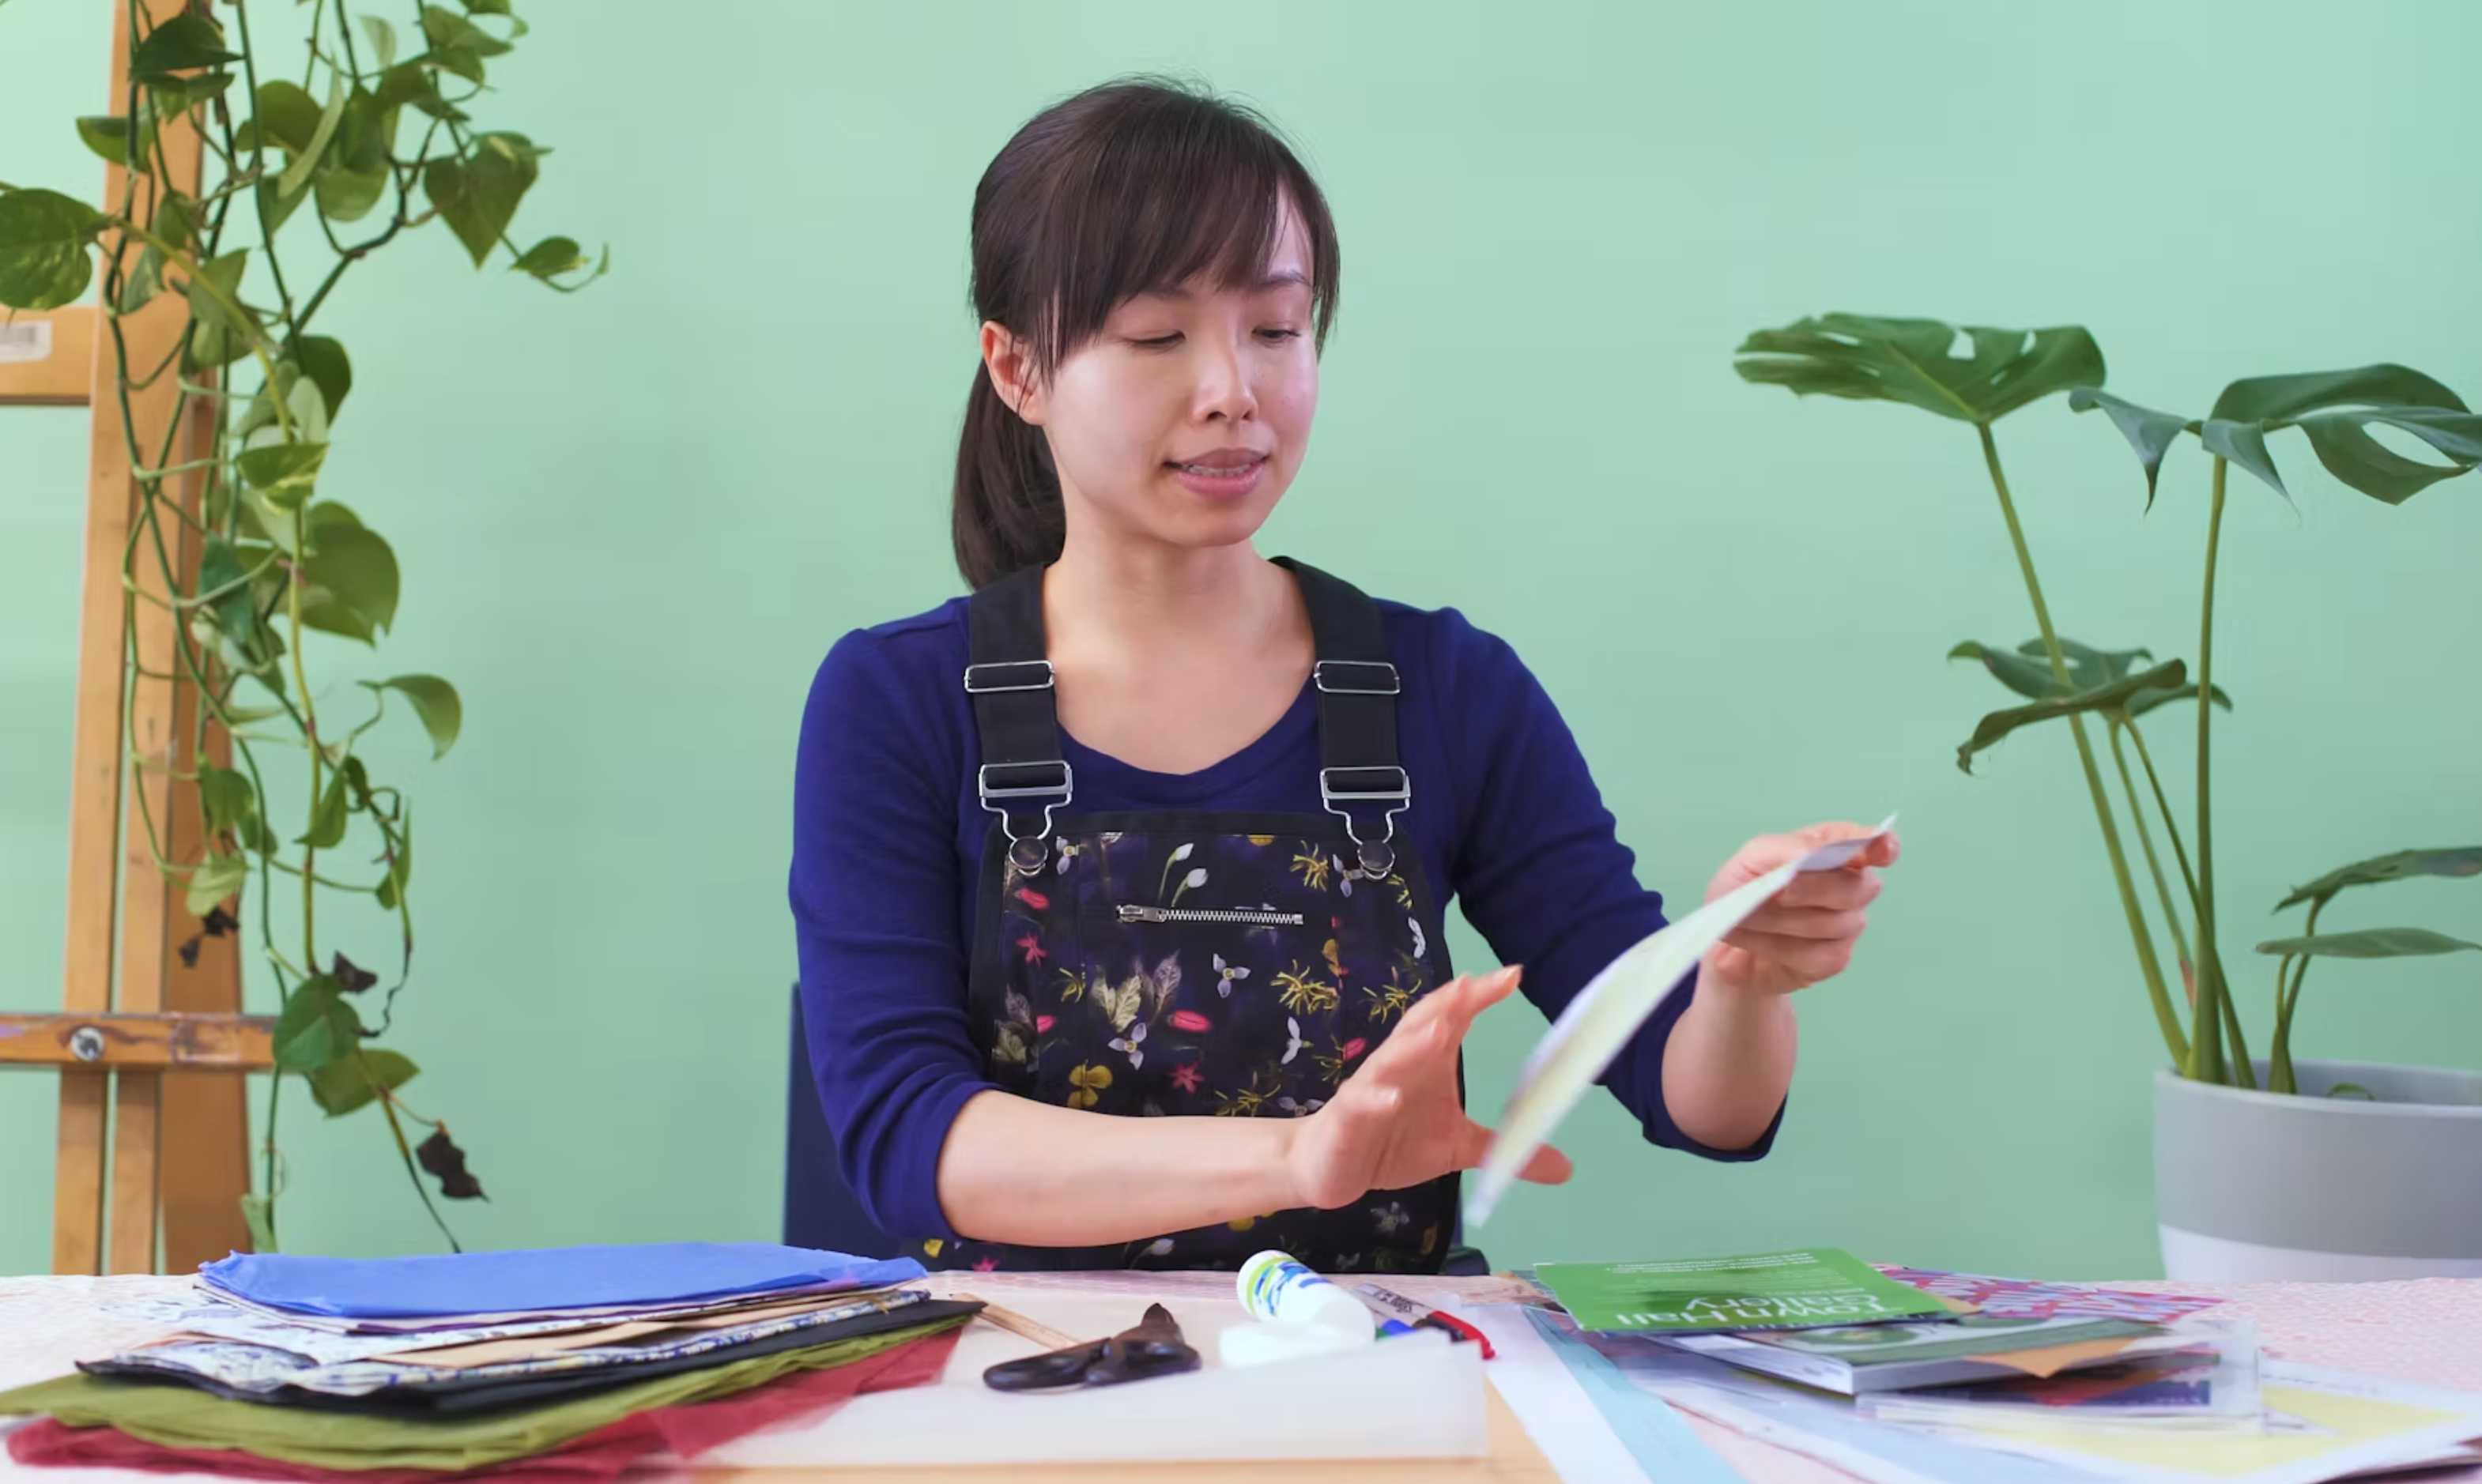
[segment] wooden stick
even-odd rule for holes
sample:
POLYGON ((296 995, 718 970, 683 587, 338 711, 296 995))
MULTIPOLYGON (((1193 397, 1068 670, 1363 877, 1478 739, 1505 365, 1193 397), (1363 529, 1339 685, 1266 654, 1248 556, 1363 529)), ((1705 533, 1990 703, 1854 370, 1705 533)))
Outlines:
POLYGON ((111 1015, 0 1013, 0 1069, 14 1064, 72 1069, 72 1075, 99 1082, 106 1070, 157 1071, 168 1068, 260 1072, 273 1067, 272 1041, 275 1018, 206 1014, 111 1015))
POLYGON ((0 405, 85 406, 90 403, 97 324, 96 310, 90 304, 72 304, 49 311, 17 311, 0 316, 0 405))
POLYGON ((980 1317, 1002 1329, 1032 1341, 1049 1350, 1067 1349, 1090 1342, 1069 1335, 1009 1309, 977 1298, 971 1294, 960 1292, 954 1295, 958 1300, 984 1304, 980 1317))

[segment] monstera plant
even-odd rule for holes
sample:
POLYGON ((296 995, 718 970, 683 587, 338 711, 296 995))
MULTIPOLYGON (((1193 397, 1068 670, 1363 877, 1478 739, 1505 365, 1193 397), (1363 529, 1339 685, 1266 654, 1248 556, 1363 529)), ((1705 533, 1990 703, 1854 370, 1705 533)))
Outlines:
MULTIPOLYGON (((2216 580, 2230 467, 2236 465, 2289 503, 2269 435, 2297 429, 2329 473, 2351 488, 2391 506, 2482 464, 2482 420, 2442 382, 2399 365, 2248 378, 2231 383, 2203 420, 2151 409, 2104 392, 2105 361, 2092 334, 2078 326, 2019 330, 1834 313, 1751 335, 1738 350, 1735 368, 1745 379, 1807 394, 1900 403, 1973 428, 2032 608, 2039 637, 2015 646, 1959 643, 1950 657, 1977 661, 2026 703, 1986 715, 1958 751, 1959 768, 2023 726, 2064 720, 2072 735, 2144 983, 2173 1065, 2193 1080, 2258 1086, 2218 933, 2211 759, 2214 712, 2233 703, 2213 682, 2216 580), (2211 457, 2196 669, 2144 648, 2103 651, 2063 637, 2055 626, 1998 453, 1994 424, 2058 392, 2078 411, 2102 409, 2138 455, 2151 511, 2165 453, 2182 436, 2195 436, 2211 457), (2195 703, 2194 799, 2177 810, 2154 765, 2141 720, 2172 703, 2195 703), (2158 921, 2150 921, 2122 830, 2123 811, 2145 862, 2158 921), (2401 454, 2370 433, 2379 425, 2435 451, 2436 460, 2401 454), (2168 938, 2189 1014, 2173 998, 2158 936, 2168 938), (2154 844, 2158 823, 2178 874, 2177 889, 2154 844), (2107 779, 2089 721, 2108 744, 2112 776, 2107 779)), ((2345 889, 2415 876, 2482 874, 2482 846, 2400 851, 2341 869, 2290 894, 2278 908, 2310 907, 2302 934, 2258 945, 2277 964, 2268 1091, 2296 1091, 2289 1040, 2308 964, 2316 957, 2390 957, 2482 948, 2428 929, 2394 927, 2318 934, 2318 914, 2345 889)))
MULTIPOLYGON (((322 319, 341 282, 429 223, 441 222, 478 269, 503 251, 519 276, 569 291, 601 272, 569 238, 549 237, 520 251, 507 233, 547 150, 520 134, 479 127, 488 65, 527 33, 505 0, 410 7, 411 35, 341 0, 317 0, 277 17, 293 35, 252 39, 251 7, 225 6, 230 31, 198 0, 150 26, 133 4, 125 92, 114 114, 73 120, 83 142, 119 170, 117 196, 98 207, 57 191, 0 183, 0 307, 52 309, 86 298, 100 268, 99 306, 139 501, 120 572, 127 601, 171 609, 177 673, 198 694, 195 784, 208 833, 204 852, 170 858, 144 789, 130 788, 158 872, 179 884, 210 935, 244 931, 246 916, 281 1001, 269 1084, 262 1179, 244 1206, 259 1251, 275 1251, 278 1111, 295 1076, 330 1117, 378 1106, 408 1175, 436 1222, 426 1173, 449 1200, 483 1194, 444 1124, 410 1107, 400 1091, 417 1069, 404 1054, 379 1045, 412 959, 412 818, 405 794, 363 755, 362 741, 401 703, 443 756, 458 738, 463 710, 455 688, 436 675, 354 676, 337 640, 375 647, 396 626, 401 572, 393 548, 325 473, 355 378, 351 357, 322 319), (376 911, 399 959, 389 984, 340 950, 330 902, 376 911), (127 393, 175 378, 186 414, 145 444, 127 393), (184 317, 161 365, 134 360, 124 323, 147 310, 184 317), (195 133, 204 150, 203 187, 182 179, 167 138, 195 133), (204 456, 179 457, 177 437, 205 418, 213 435, 204 456), (172 557, 185 534, 200 554, 192 571, 172 557), (217 734, 229 739, 228 768, 209 760, 217 734), (281 931, 271 910, 281 891, 293 899, 281 931), (253 910, 234 913, 246 886, 253 910)), ((133 769, 168 766, 132 745, 133 769)), ((140 672, 135 623, 124 668, 140 672)))

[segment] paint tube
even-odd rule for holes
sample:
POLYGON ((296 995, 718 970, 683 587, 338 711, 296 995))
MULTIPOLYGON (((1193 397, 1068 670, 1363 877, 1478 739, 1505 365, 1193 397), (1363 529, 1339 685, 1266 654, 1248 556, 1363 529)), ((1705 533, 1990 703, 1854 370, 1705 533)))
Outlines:
POLYGON ((1445 1312, 1435 1310, 1375 1283, 1362 1283, 1351 1291, 1380 1320, 1383 1334, 1410 1333, 1418 1328, 1431 1328, 1446 1332, 1454 1341, 1479 1342, 1485 1360, 1494 1357, 1488 1338, 1470 1323, 1445 1312))

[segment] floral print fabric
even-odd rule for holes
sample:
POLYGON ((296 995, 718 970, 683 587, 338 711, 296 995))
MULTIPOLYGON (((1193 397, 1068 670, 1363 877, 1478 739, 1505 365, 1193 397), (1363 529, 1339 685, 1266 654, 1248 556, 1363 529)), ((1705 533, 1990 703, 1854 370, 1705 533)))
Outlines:
MULTIPOLYGON (((1109 830, 1067 821, 1040 868, 1027 873, 1000 847, 985 854, 999 878, 983 893, 971 1006, 989 1075, 1004 1090, 1049 1104, 1118 1116, 1300 1117, 1317 1110, 1446 970, 1444 951, 1429 940, 1416 864, 1404 858, 1386 874, 1368 873, 1332 821, 1305 819, 1245 820, 1292 826, 1260 833, 1164 828, 1165 823, 1212 823, 1212 820, 1137 820, 1138 829, 1109 830)), ((932 1266, 996 1268, 1235 1268, 1255 1251, 1281 1247, 1322 1272, 1437 1270, 1451 1234, 1456 1184, 1452 1176, 1408 1190, 1373 1192, 1344 1209, 1259 1213, 1220 1226, 1104 1248, 1028 1248, 971 1241, 915 1241, 909 1251, 932 1266)))

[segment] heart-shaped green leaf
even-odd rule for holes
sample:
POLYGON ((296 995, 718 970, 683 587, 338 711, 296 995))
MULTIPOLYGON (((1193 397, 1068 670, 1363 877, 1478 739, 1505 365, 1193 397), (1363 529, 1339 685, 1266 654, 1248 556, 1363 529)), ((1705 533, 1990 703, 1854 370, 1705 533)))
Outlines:
POLYGON ((509 228, 520 200, 537 179, 539 152, 520 135, 497 133, 476 136, 475 146, 464 158, 436 160, 425 169, 425 193, 479 268, 509 228))
POLYGON ((1885 318, 1837 313, 1803 320, 1785 328, 1755 332, 1738 348, 1735 369, 1748 381, 1784 386, 1799 394, 1896 402, 1982 426, 2052 393, 2102 383, 2105 370, 2101 351, 2083 327, 2062 326, 2029 331, 1968 325, 1962 329, 1935 320, 1885 318), (1970 344, 1967 354, 1951 353, 1961 333, 1970 344))
POLYGON ((365 1048, 356 1055, 342 1056, 309 1075, 313 1101, 332 1118, 349 1114, 377 1100, 374 1082, 392 1091, 418 1076, 418 1067, 403 1054, 386 1049, 365 1048))
POLYGON ((384 166, 361 171, 333 165, 318 173, 314 181, 314 194, 321 215, 331 221, 348 222, 358 221, 369 214, 384 196, 391 177, 384 166))
POLYGON ((380 683, 363 682, 364 687, 374 690, 395 690, 406 696, 433 741, 435 759, 444 757, 455 743, 462 728, 462 701, 452 685, 436 676, 415 674, 399 676, 380 683))
POLYGON ((308 150, 321 119, 322 106, 304 89, 293 82, 278 79, 262 84, 255 94, 255 122, 262 142, 299 156, 308 150))
POLYGON ((128 119, 121 116, 82 116, 76 119, 76 128, 82 142, 96 155, 112 164, 125 166, 128 160, 128 119))
POLYGON ((563 236, 554 236, 543 240, 519 256, 512 266, 512 271, 525 273, 545 280, 590 266, 579 244, 573 239, 563 236))
POLYGON ((309 184, 312 173, 319 166, 342 121, 350 96, 340 76, 331 76, 329 101, 318 116, 312 134, 284 170, 277 184, 279 195, 297 199, 309 184))
POLYGON ((268 445, 243 452, 234 458, 235 468, 265 508, 283 513, 299 512, 309 499, 329 447, 326 443, 296 442, 268 445))
POLYGON ((256 793, 246 774, 202 761, 198 769, 198 794, 209 833, 218 834, 236 828, 257 810, 256 793))
POLYGON ((185 889, 185 903, 192 916, 202 918, 246 884, 249 872, 248 864, 237 856, 210 854, 189 875, 185 889))
MULTIPOLYGON (((435 49, 449 48, 468 50, 482 57, 504 55, 513 49, 510 44, 494 37, 465 17, 437 6, 426 6, 422 13, 422 25, 428 40, 435 49)), ((496 13, 508 13, 504 9, 496 13)))
POLYGON ((2279 912, 2301 903, 2330 899, 2347 888, 2426 876, 2458 877, 2482 875, 2482 845, 2458 847, 2407 849, 2358 862, 2328 873, 2293 891, 2275 907, 2279 912))
POLYGON ((350 360, 341 342, 330 337, 307 335, 292 346, 292 356, 303 370, 320 388, 330 426, 334 423, 353 386, 353 376, 350 360))
POLYGON ((326 849, 339 845, 345 837, 351 809, 343 772, 339 769, 331 772, 318 801, 307 830, 294 843, 314 849, 326 849))
POLYGON ((390 546, 383 537, 353 521, 348 510, 341 521, 330 513, 343 508, 322 504, 309 511, 312 549, 304 566, 318 595, 304 608, 305 624, 367 642, 391 626, 399 595, 399 567, 390 546))
POLYGON ((141 79, 147 94, 150 112, 158 122, 178 117, 220 95, 231 87, 235 79, 231 72, 218 72, 199 76, 178 77, 159 74, 141 79))
POLYGON ((0 194, 0 306, 29 310, 54 309, 77 300, 86 291, 93 272, 88 249, 101 230, 104 218, 85 202, 48 190, 20 190, 0 194))
POLYGON ((2150 690, 2175 690, 2186 681, 2185 663, 2177 659, 2095 689, 2041 699, 2030 705, 1994 713, 1982 718, 1971 738, 1958 748, 1959 769, 1970 772, 1972 756, 1994 745, 2013 732, 2026 726, 2088 713, 2107 713, 2122 710, 2133 696, 2150 690))
POLYGON ((2276 940, 2257 945, 2257 952, 2269 955, 2357 958, 2365 959, 2436 955, 2464 950, 2482 951, 2482 945, 2416 927, 2388 927, 2276 940))
POLYGON ((133 76, 145 77, 219 65, 243 60, 239 54, 226 50, 222 29, 204 13, 185 11, 155 27, 134 49, 129 60, 129 71, 133 76))
POLYGON ((336 980, 327 975, 315 975, 299 983, 287 998, 273 1035, 274 1061, 278 1070, 312 1074, 345 1056, 357 1046, 361 1028, 357 1015, 346 1001, 336 980))
POLYGON ((397 39, 393 27, 385 20, 377 16, 365 15, 359 18, 370 39, 379 69, 383 70, 393 65, 397 52, 397 39))
POLYGON ((186 295, 195 322, 191 342, 191 358, 198 367, 213 367, 228 364, 250 353, 251 347, 264 337, 254 314, 240 302, 239 291, 250 252, 240 249, 201 263, 199 276, 189 284, 186 295))

